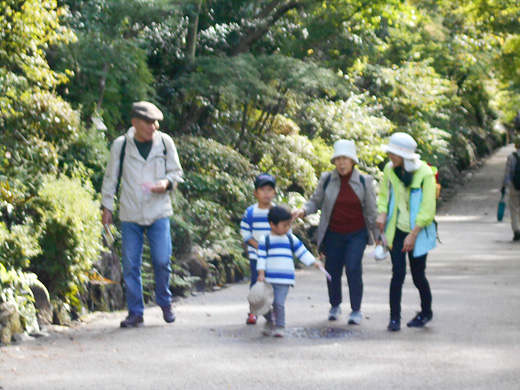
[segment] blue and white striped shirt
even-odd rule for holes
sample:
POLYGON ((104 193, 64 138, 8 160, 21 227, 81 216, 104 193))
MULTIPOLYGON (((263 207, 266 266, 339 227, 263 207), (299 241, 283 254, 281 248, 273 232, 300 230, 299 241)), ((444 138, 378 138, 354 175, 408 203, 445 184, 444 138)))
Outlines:
MULTIPOLYGON (((270 209, 260 209, 257 204, 250 206, 252 208, 251 221, 248 221, 248 210, 245 211, 240 225, 240 232, 245 243, 247 243, 252 238, 259 242, 261 238, 271 231, 270 225, 267 218, 270 209)), ((248 245, 249 260, 257 260, 257 249, 249 244, 248 245)))
POLYGON ((257 270, 265 270, 266 281, 270 283, 286 284, 291 285, 295 285, 295 270, 293 258, 293 254, 303 263, 308 266, 312 265, 316 261, 315 257, 311 254, 299 239, 291 233, 293 240, 293 249, 287 235, 274 235, 270 232, 269 239, 270 243, 268 253, 266 253, 266 244, 265 235, 259 242, 257 270))

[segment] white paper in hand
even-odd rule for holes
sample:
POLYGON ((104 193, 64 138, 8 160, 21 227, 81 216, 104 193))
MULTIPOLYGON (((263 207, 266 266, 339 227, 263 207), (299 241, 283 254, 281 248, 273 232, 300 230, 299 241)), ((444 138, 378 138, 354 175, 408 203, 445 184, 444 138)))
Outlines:
POLYGON ((152 188, 155 186, 153 182, 151 181, 149 181, 142 184, 141 185, 142 190, 146 193, 150 193, 152 188))
POLYGON ((323 266, 320 266, 319 268, 326 276, 329 281, 331 281, 331 279, 332 279, 330 274, 327 272, 323 266))

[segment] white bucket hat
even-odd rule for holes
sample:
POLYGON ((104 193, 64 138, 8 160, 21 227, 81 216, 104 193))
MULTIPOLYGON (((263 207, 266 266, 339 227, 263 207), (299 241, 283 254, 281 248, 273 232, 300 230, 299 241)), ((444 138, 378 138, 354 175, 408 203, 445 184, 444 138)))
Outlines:
POLYGON ((400 132, 398 132, 391 135, 388 145, 383 145, 382 148, 383 151, 388 153, 389 152, 399 156, 404 159, 413 160, 420 158, 419 154, 415 153, 417 146, 417 144, 413 138, 408 134, 400 132))
POLYGON ((334 143, 334 153, 330 160, 333 164, 334 159, 338 157, 347 157, 353 160, 357 164, 359 164, 359 161, 357 157, 356 147, 354 142, 350 140, 339 140, 334 143))
POLYGON ((262 282, 256 282, 251 288, 248 295, 248 299, 250 306, 251 311, 254 315, 259 316, 263 315, 268 313, 271 308, 272 304, 274 300, 274 292, 273 288, 270 283, 262 282))

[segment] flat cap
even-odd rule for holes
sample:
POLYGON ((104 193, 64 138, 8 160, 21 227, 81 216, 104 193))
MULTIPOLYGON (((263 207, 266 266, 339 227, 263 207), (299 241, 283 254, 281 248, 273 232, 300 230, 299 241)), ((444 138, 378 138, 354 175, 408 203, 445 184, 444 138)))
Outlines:
POLYGON ((153 104, 149 102, 143 101, 139 101, 141 102, 136 102, 132 104, 132 118, 139 118, 144 119, 150 121, 158 121, 163 120, 163 113, 153 104))

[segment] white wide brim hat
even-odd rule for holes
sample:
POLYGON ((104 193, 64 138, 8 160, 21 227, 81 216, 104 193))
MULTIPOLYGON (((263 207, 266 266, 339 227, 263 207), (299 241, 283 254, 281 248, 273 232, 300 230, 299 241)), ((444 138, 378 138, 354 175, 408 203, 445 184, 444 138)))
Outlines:
POLYGON ((333 165, 334 159, 338 157, 346 157, 352 159, 357 165, 359 162, 357 155, 356 147, 354 142, 350 140, 337 140, 334 145, 334 153, 330 160, 333 165))
POLYGON ((417 146, 417 144, 413 138, 408 134, 399 132, 393 134, 390 138, 388 145, 383 145, 382 150, 387 153, 389 152, 399 156, 405 159, 413 160, 420 158, 419 154, 415 153, 417 146))
POLYGON ((272 304, 274 300, 274 292, 273 288, 270 283, 262 282, 256 282, 251 288, 248 295, 248 299, 250 306, 251 311, 254 315, 259 316, 267 314, 271 308, 272 304))

